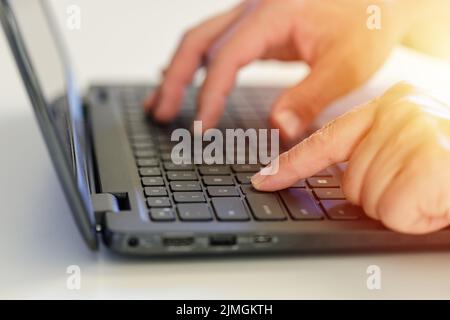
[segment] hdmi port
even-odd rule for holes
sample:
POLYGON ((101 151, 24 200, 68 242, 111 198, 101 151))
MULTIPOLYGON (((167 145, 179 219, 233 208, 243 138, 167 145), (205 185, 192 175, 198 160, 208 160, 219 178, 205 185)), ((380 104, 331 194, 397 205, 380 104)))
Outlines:
POLYGON ((194 244, 194 238, 192 237, 172 237, 168 238, 163 238, 163 240, 162 241, 164 246, 173 247, 179 247, 192 246, 190 245, 194 244))

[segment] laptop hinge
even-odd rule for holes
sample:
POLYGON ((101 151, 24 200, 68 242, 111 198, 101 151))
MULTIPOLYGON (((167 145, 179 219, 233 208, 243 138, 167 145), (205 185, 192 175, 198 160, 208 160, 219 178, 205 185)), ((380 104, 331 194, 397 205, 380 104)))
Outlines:
POLYGON ((96 229, 99 233, 101 230, 101 223, 103 215, 108 212, 118 212, 120 211, 117 199, 114 195, 107 193, 101 193, 99 194, 91 194, 91 199, 93 208, 95 215, 96 225, 96 229))
POLYGON ((93 207, 95 213, 116 212, 117 212, 121 211, 119 209, 118 202, 115 196, 109 193, 102 193, 98 194, 91 194, 91 198, 93 207))

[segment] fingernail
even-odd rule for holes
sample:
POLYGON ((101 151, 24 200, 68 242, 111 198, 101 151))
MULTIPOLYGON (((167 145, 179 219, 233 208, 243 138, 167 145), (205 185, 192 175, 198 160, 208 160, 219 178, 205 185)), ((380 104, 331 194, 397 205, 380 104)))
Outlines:
POLYGON ((277 125, 290 140, 298 139, 302 132, 303 128, 302 122, 298 115, 294 111, 287 109, 282 110, 274 115, 274 120, 277 125))
POLYGON ((253 186, 257 187, 259 185, 266 179, 267 175, 265 175, 261 174, 261 171, 265 169, 262 169, 262 170, 253 176, 252 175, 251 181, 253 185, 253 186))

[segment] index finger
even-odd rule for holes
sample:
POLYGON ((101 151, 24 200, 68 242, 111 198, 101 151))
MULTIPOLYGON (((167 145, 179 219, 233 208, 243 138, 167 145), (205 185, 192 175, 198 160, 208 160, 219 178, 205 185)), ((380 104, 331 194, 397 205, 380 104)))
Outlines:
POLYGON ((265 43, 264 34, 260 34, 262 29, 258 23, 258 19, 253 19, 251 16, 240 24, 233 35, 215 53, 208 66, 207 74, 199 95, 199 107, 197 116, 197 120, 202 121, 204 130, 215 126, 223 112, 227 96, 233 88, 237 74, 240 68, 246 65, 252 61, 262 56, 265 50, 265 43))
POLYGON ((300 143, 279 157, 279 167, 277 172, 273 175, 263 175, 259 173, 252 178, 252 182, 256 189, 266 191, 275 191, 288 187, 299 180, 311 176, 317 172, 337 163, 346 161, 359 143, 365 136, 372 125, 377 103, 375 100, 361 107, 355 109, 334 120, 300 143))
POLYGON ((225 13, 207 20, 186 33, 171 60, 165 72, 162 83, 157 91, 158 99, 149 97, 144 105, 148 111, 155 107, 154 114, 155 118, 160 121, 168 121, 175 117, 181 104, 185 87, 190 83, 194 75, 201 63, 202 59, 217 36, 240 15, 243 5, 239 5, 225 13))

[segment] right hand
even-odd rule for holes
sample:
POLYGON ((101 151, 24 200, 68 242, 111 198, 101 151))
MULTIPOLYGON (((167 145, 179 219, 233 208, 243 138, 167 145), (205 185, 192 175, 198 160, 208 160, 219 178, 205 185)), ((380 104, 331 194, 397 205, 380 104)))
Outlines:
POLYGON ((339 117, 279 157, 279 169, 274 175, 257 174, 251 179, 255 188, 264 191, 276 191, 288 187, 300 179, 306 178, 325 168, 336 163, 348 161, 348 166, 343 175, 342 188, 347 200, 362 207, 367 214, 374 219, 379 220, 390 229, 404 233, 421 234, 437 231, 450 225, 450 106, 431 97, 417 88, 405 83, 399 83, 382 96, 339 117))
MULTIPOLYGON (((381 66, 394 46, 399 42, 414 20, 410 3, 406 0, 247 0, 229 11, 207 20, 187 32, 164 73, 162 82, 158 90, 145 101, 145 108, 153 113, 155 119, 165 123, 171 121, 178 113, 185 88, 191 81, 198 67, 205 63, 207 73, 198 98, 197 120, 203 121, 203 130, 215 126, 223 111, 227 95, 232 90, 238 70, 256 59, 274 59, 286 61, 302 60, 312 68, 310 74, 297 85, 283 93, 273 106, 270 119, 273 126, 280 129, 281 136, 285 141, 294 142, 301 136, 318 113, 329 103, 363 83, 381 66), (368 18, 367 9, 369 5, 378 5, 382 13, 382 26, 380 30, 369 30, 365 24, 368 18)), ((415 4, 415 11, 425 0, 418 0, 415 4)))

